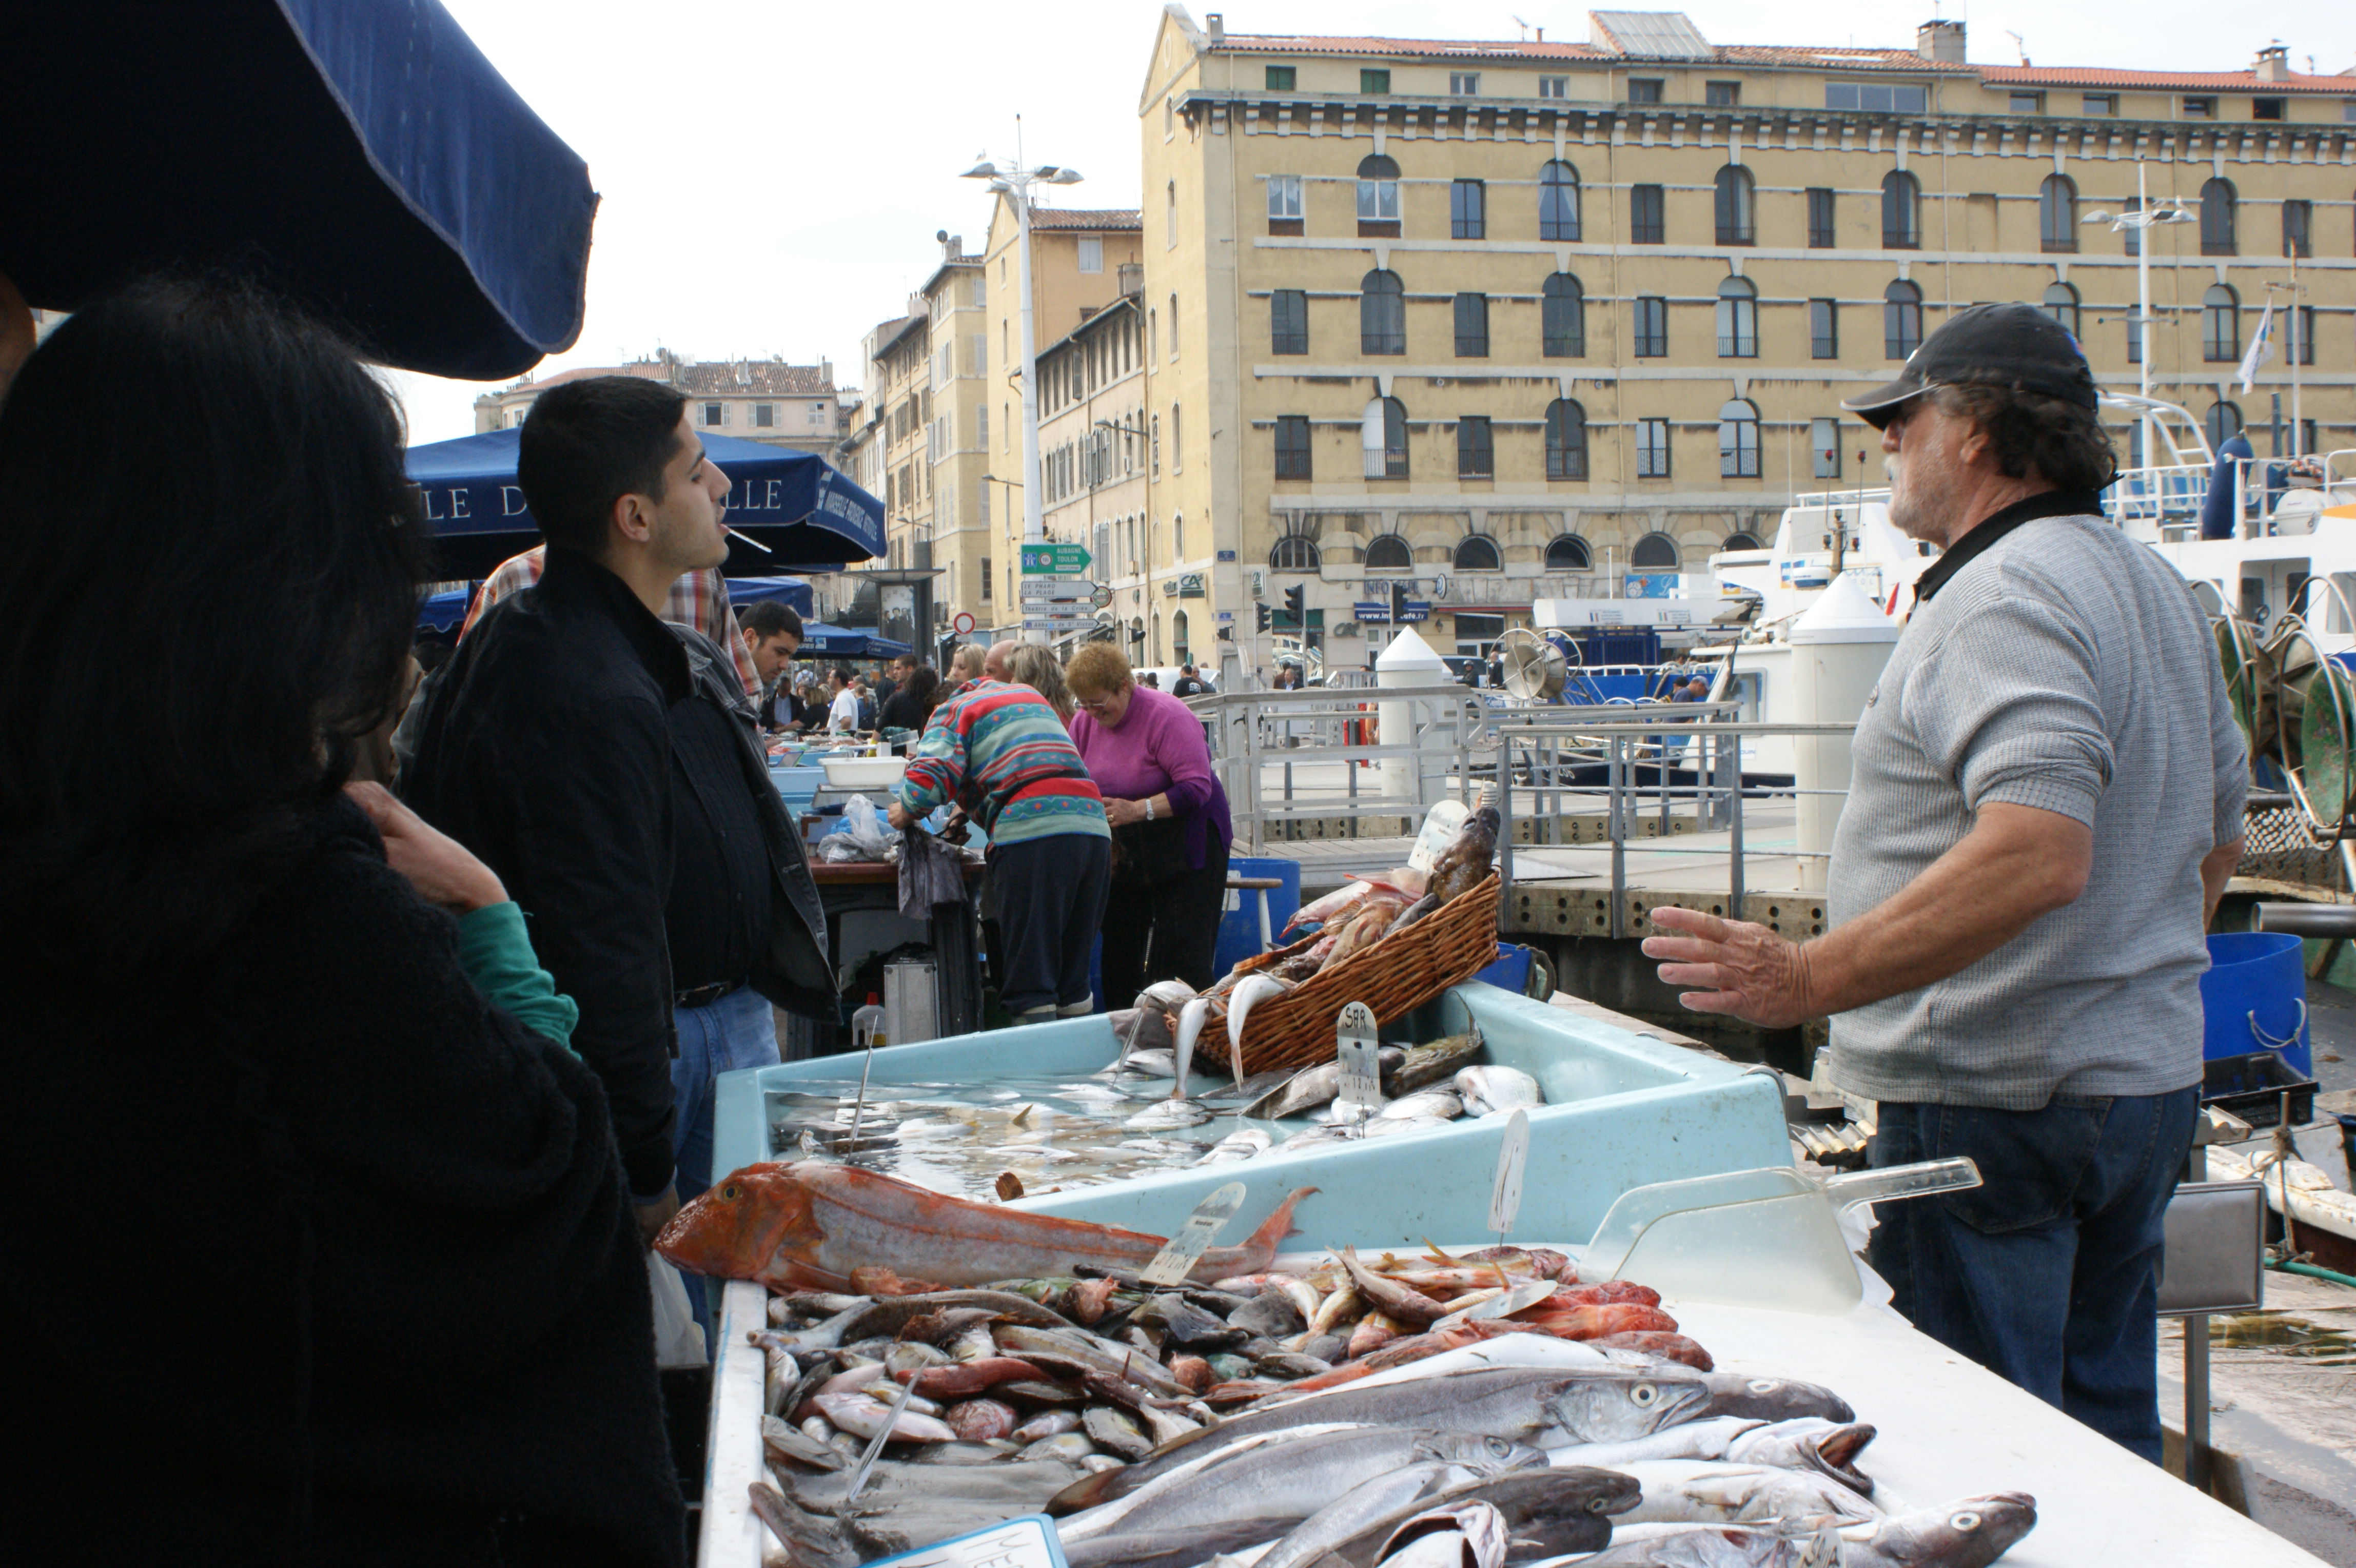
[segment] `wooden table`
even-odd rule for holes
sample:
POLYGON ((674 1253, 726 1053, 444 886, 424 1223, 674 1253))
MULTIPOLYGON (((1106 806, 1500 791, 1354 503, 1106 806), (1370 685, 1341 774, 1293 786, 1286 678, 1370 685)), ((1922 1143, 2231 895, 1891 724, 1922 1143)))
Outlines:
MULTIPOLYGON (((928 923, 928 939, 935 955, 937 1015, 942 1036, 975 1032, 980 1026, 982 985, 974 890, 984 868, 969 862, 964 867, 969 897, 961 904, 934 906, 928 923)), ((841 952, 841 918, 853 911, 899 913, 897 865, 874 862, 825 863, 812 855, 809 866, 825 909, 830 953, 841 952)), ((811 1023, 812 1054, 830 1054, 849 1047, 847 1036, 841 1027, 822 1021, 811 1023)))

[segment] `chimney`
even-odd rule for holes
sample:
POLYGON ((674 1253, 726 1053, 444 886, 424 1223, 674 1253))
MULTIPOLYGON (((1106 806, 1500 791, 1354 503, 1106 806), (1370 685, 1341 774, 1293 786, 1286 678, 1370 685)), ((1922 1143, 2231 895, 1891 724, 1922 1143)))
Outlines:
POLYGON ((1209 38, 1215 43, 1224 40, 1224 17, 1221 12, 1210 12, 1205 14, 1205 24, 1209 38))
POLYGON ((2286 47, 2276 41, 2258 51, 2254 64, 2254 74, 2261 82, 2277 83, 2287 81, 2291 77, 2286 47))
POLYGON ((1965 60, 1966 31, 1964 21, 1935 19, 1919 26, 1917 35, 1917 53, 1920 58, 1933 62, 1963 64, 1965 60))
POLYGON ((830 360, 821 360, 819 366, 820 379, 830 387, 833 382, 833 375, 830 360))

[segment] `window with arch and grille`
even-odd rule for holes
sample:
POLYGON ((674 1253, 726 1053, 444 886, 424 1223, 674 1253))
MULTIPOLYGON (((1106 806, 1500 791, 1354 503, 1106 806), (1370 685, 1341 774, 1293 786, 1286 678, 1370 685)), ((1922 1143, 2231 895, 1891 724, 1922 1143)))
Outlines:
POLYGON ((1890 360, 1904 360, 1921 345, 1922 334, 1922 293, 1917 285, 1902 279, 1894 281, 1884 290, 1885 354, 1890 360))
POLYGON ((1718 435, 1722 477, 1755 478, 1760 476, 1760 422, 1757 408, 1746 400, 1737 399, 1724 403, 1719 413, 1718 435))
POLYGON ((2204 361, 2232 363, 2243 357, 2239 335, 2238 295, 2228 285, 2211 285, 2204 293, 2202 300, 2202 346, 2204 361))
POLYGON ((1403 405, 1395 396, 1373 399, 1366 406, 1362 420, 1363 474, 1366 478, 1402 478, 1409 477, 1407 420, 1403 405))
POLYGON ((1271 549, 1269 563, 1270 571, 1290 573, 1314 573, 1320 569, 1321 553, 1315 540, 1302 535, 1287 535, 1277 540, 1271 549))
POLYGON ((1403 537, 1396 534, 1383 534, 1371 539, 1365 546, 1363 556, 1363 567, 1368 571, 1406 571, 1413 569, 1412 551, 1403 537))
POLYGON ((1591 551, 1586 541, 1574 534, 1564 534, 1557 537, 1547 544, 1544 557, 1544 569, 1549 572, 1584 572, 1591 569, 1592 563, 1591 551))
POLYGON ((1402 355, 1406 352, 1403 285, 1396 274, 1381 269, 1366 274, 1361 285, 1361 353, 1372 355, 1402 355))
POLYGON ((2058 174, 2047 176, 2040 185, 2040 248, 2046 253, 2075 253, 2078 250, 2078 191, 2070 177, 2058 174))
POLYGON ((1681 563, 1681 553, 1675 540, 1665 533, 1655 532, 1646 534, 1636 542, 1630 553, 1630 564, 1633 569, 1644 571, 1676 570, 1681 563))
POLYGON ((2200 196, 2200 223, 2201 253, 2205 255, 2233 255, 2237 253, 2237 194, 2232 183, 2221 177, 2212 177, 2202 185, 2200 196))
POLYGON ((2081 305, 2079 294, 2072 285, 2058 281, 2045 289, 2040 306, 2074 338, 2080 335, 2081 305))
POLYGON ((1493 424, 1490 417, 1467 415, 1460 418, 1457 425, 1458 475, 1461 478, 1492 478, 1494 473, 1493 424))
POLYGON ((1719 285, 1716 310, 1718 353, 1719 357, 1752 358, 1758 355, 1757 292, 1755 286, 1745 278, 1729 277, 1719 285))
POLYGON ((1738 532, 1729 535, 1720 546, 1725 552, 1753 551, 1761 549, 1762 545, 1755 536, 1744 532, 1738 532))
POLYGON ((1542 289, 1542 353, 1548 358, 1579 358, 1586 355, 1583 287, 1573 274, 1558 273, 1547 276, 1542 289))
POLYGON ((1542 167, 1540 180, 1539 212, 1540 241, 1555 242, 1578 242, 1580 239, 1580 186, 1576 169, 1567 162, 1552 159, 1542 167))
POLYGON ((1460 572, 1496 572, 1502 570, 1502 555, 1494 541, 1484 535, 1473 534, 1462 539, 1455 547, 1452 556, 1452 566, 1460 572))
POLYGON ((1384 155, 1372 155, 1362 160, 1357 168, 1356 202, 1360 235, 1396 236, 1399 231, 1399 169, 1396 161, 1384 155))
POLYGON ((1882 217, 1882 243, 1885 249, 1920 249, 1921 238, 1919 182, 1907 171, 1894 169, 1885 176, 1881 188, 1882 217))
POLYGON ((1284 415, 1276 420, 1274 453, 1274 478, 1279 480, 1308 480, 1313 478, 1311 441, 1311 421, 1306 415, 1284 415))
POLYGON ((1583 480, 1589 478, 1589 451, 1587 424, 1583 407, 1573 400, 1558 399, 1549 405, 1546 417, 1545 438, 1547 475, 1550 480, 1583 480))
POLYGON ((1751 174, 1740 165, 1729 164, 1719 171, 1715 179, 1716 242, 1721 245, 1747 246, 1755 243, 1755 186, 1751 174))

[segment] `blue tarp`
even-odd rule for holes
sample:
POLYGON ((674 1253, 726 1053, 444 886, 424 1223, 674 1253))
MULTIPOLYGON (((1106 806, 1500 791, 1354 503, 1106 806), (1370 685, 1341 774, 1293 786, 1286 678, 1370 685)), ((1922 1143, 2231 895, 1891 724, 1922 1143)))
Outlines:
POLYGON ((814 621, 805 622, 805 639, 800 652, 803 659, 828 657, 853 659, 890 658, 910 651, 908 644, 858 629, 814 621))
MULTIPOLYGON (((727 524, 769 548, 769 554, 742 543, 732 549, 725 567, 752 572, 776 567, 837 566, 884 553, 884 505, 815 455, 702 432, 704 450, 731 480, 727 524)), ((450 576, 487 576, 499 562, 541 542, 538 528, 515 481, 519 426, 409 448, 407 471, 423 491, 426 517, 438 536, 441 571, 450 576)))
POLYGON ((412 370, 473 381, 510 378, 578 338, 595 197, 584 161, 547 128, 435 0, 238 0, 128 5, 108 0, 16 0, 6 7, 8 87, 0 108, 0 265, 33 306, 69 310, 123 275, 154 266, 225 266, 251 272, 348 333, 371 358, 412 370))

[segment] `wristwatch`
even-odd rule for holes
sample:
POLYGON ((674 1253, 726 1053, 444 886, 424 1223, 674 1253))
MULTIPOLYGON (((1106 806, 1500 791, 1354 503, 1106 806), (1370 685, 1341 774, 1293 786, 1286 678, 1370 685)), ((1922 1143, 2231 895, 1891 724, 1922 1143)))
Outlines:
POLYGON ((1151 799, 1149 797, 1142 802, 1145 821, 1151 822, 1154 818, 1154 812, 1151 799))

